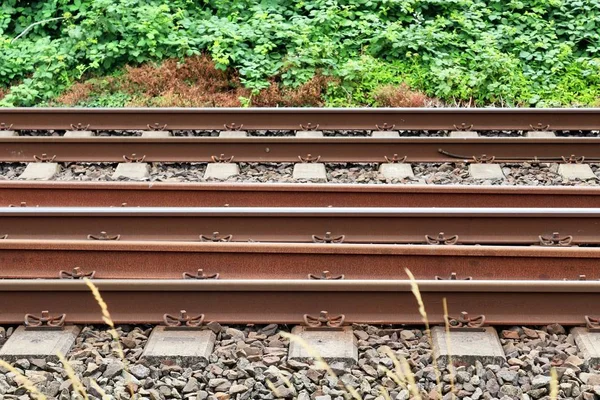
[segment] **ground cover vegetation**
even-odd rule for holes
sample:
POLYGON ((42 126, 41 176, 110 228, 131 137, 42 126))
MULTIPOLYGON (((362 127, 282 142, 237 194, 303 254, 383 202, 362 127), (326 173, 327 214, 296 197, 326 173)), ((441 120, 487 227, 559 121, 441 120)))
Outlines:
POLYGON ((447 104, 514 106, 600 106, 600 0, 147 0, 3 0, 0 4, 0 106, 26 106, 69 103, 103 106, 136 105, 230 105, 421 106, 434 98, 447 104), (219 96, 207 96, 207 91, 217 89, 219 96), (167 82, 176 83, 179 88, 167 88, 167 82))

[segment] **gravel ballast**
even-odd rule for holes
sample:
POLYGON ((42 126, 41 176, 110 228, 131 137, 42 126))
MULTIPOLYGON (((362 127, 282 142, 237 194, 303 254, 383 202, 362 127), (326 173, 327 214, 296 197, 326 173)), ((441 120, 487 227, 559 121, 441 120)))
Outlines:
MULTIPOLYGON (((370 137, 372 131, 364 130, 321 130, 324 137, 370 137)), ((295 137, 295 131, 288 130, 244 130, 249 137, 295 137)), ((171 132, 174 137, 219 137, 219 130, 175 130, 171 132)), ((446 130, 433 130, 429 131, 417 130, 412 131, 398 131, 401 137, 443 137, 448 136, 450 131, 446 130)), ((144 131, 138 130, 94 130, 95 136, 104 137, 116 136, 117 137, 132 137, 141 136, 144 131)), ((515 130, 499 131, 478 131, 479 136, 484 137, 524 137, 527 131, 515 130)), ((600 137, 600 131, 593 130, 591 131, 555 131, 556 137, 600 137)), ((55 137, 64 136, 65 131, 61 130, 57 131, 53 130, 30 130, 18 132, 20 136, 53 136, 55 137)))
MULTIPOLYGON (((353 387, 365 400, 385 400, 384 389, 393 400, 406 400, 413 397, 405 385, 400 385, 386 371, 394 371, 394 360, 389 355, 390 350, 397 359, 406 358, 423 399, 451 399, 453 395, 461 399, 547 399, 550 388, 550 370, 553 366, 557 373, 559 388, 558 397, 591 400, 600 394, 600 373, 589 368, 570 335, 561 326, 500 328, 499 332, 507 362, 500 366, 477 363, 473 366, 442 369, 439 373, 440 383, 438 387, 429 341, 423 330, 398 327, 354 326, 359 352, 359 363, 353 367, 337 363, 330 365, 337 377, 328 376, 326 372, 306 363, 287 360, 288 341, 279 332, 289 332, 288 327, 273 325, 258 327, 224 327, 212 322, 208 327, 218 334, 215 349, 208 361, 185 368, 175 365, 150 365, 139 359, 152 327, 148 326, 121 326, 117 328, 125 354, 127 365, 117 356, 115 343, 104 327, 85 326, 67 358, 92 399, 100 399, 100 394, 90 383, 94 380, 111 399, 130 399, 129 386, 138 399, 242 400, 286 398, 322 400, 342 400, 346 391, 345 386, 353 387)), ((62 365, 39 360, 17 360, 13 365, 25 375, 47 396, 64 400, 78 398, 62 365)), ((28 400, 27 391, 16 382, 14 373, 0 370, 0 398, 28 400)), ((12 328, 0 328, 0 342, 11 332, 12 328)))
MULTIPOLYGON (((520 163, 500 164, 506 179, 483 180, 470 178, 468 170, 468 165, 464 163, 443 163, 413 164, 414 178, 395 180, 386 180, 378 171, 378 164, 333 163, 326 165, 328 183, 384 184, 479 185, 540 186, 598 186, 600 182, 600 164, 589 164, 598 179, 580 180, 569 180, 558 174, 558 164, 536 163, 520 163)), ((229 177, 223 182, 266 183, 297 183, 310 182, 307 180, 296 181, 292 177, 293 163, 239 163, 241 175, 229 177)), ((145 181, 160 182, 217 182, 216 180, 203 178, 207 163, 151 163, 150 178, 145 181)), ((116 163, 61 163, 60 173, 52 180, 61 181, 114 181, 112 175, 117 165, 116 163)), ((0 163, 0 180, 18 180, 25 167, 23 163, 0 163)), ((128 181, 125 177, 119 181, 128 181)))

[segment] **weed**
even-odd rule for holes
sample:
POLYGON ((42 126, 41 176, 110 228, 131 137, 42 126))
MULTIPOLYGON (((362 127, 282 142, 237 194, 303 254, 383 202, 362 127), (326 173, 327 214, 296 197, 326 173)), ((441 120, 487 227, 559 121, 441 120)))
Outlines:
POLYGON ((11 365, 3 360, 0 359, 0 367, 7 370, 15 375, 15 381, 24 387, 31 394, 38 400, 47 400, 46 396, 40 392, 34 384, 11 365))
POLYGON ((440 373, 437 365, 435 361, 436 359, 434 352, 433 340, 431 332, 428 318, 418 285, 411 271, 405 268, 405 272, 406 272, 410 280, 411 290, 418 304, 418 309, 426 328, 425 331, 427 337, 432 351, 433 364, 436 377, 436 381, 440 394, 442 391, 440 373))
MULTIPOLYGON (((271 87, 273 81, 285 88, 297 88, 319 75, 339 79, 339 84, 328 87, 327 106, 374 105, 378 86, 407 84, 411 88, 450 104, 516 106, 593 105, 600 95, 600 17, 597 0, 563 1, 524 0, 520 1, 481 0, 457 1, 400 1, 378 0, 351 2, 312 0, 300 2, 265 2, 209 0, 126 0, 31 1, 5 0, 0 3, 0 86, 7 92, 0 102, 1 106, 32 106, 56 97, 80 79, 111 74, 127 65, 134 67, 170 59, 181 60, 205 53, 211 57, 218 72, 237 75, 240 85, 254 95, 271 87)), ((158 104, 188 103, 201 104, 196 95, 168 91, 152 74, 146 74, 149 87, 164 93, 158 104)), ((304 103, 314 96, 309 93, 308 98, 289 101, 304 103)), ((250 96, 238 93, 233 99, 250 96)))
POLYGON ((424 93, 411 90, 405 82, 399 85, 386 85, 375 89, 373 96, 378 106, 387 107, 423 107, 427 106, 430 100, 424 93))

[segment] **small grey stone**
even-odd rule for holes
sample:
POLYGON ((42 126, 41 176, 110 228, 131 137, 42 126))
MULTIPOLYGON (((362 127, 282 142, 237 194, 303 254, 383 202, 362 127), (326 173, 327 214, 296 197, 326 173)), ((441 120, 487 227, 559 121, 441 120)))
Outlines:
POLYGON ((199 384, 196 378, 192 377, 190 377, 185 385, 182 390, 183 393, 190 393, 195 392, 199 390, 199 384))
POLYGON ((551 324, 546 327, 547 331, 551 334, 564 334, 566 333, 564 327, 563 327, 559 324, 551 324))
POLYGON ((245 336, 244 332, 241 331, 233 328, 227 328, 225 331, 225 336, 228 337, 232 338, 234 340, 244 340, 245 336))
POLYGON ((220 333, 222 331, 222 327, 219 323, 215 321, 212 321, 207 324, 207 327, 211 330, 216 334, 220 333))
POLYGON ((18 359, 20 360, 16 360, 14 364, 15 366, 24 370, 29 369, 30 365, 31 365, 29 361, 30 360, 24 359, 18 359))
POLYGON ((546 388, 539 388, 537 389, 533 389, 528 391, 527 394, 533 398, 536 399, 538 399, 544 396, 548 391, 546 388))
POLYGON ((294 388, 290 388, 285 385, 281 385, 276 387, 274 391, 274 395, 277 397, 284 398, 288 398, 293 397, 296 393, 295 389, 294 388))
POLYGON ((504 384, 500 389, 500 393, 512 397, 517 397, 521 395, 522 393, 521 389, 513 385, 509 384, 504 384))
POLYGON ((297 400, 310 400, 310 395, 305 391, 301 391, 298 395, 298 396, 297 400))
MULTIPOLYGON (((583 382, 586 384, 591 386, 595 386, 600 385, 600 374, 590 374, 590 375, 587 380, 587 382, 583 382)), ((582 375, 584 374, 580 374, 580 376, 582 375)))
POLYGON ((497 394, 500 389, 500 387, 497 381, 498 380, 491 378, 493 379, 489 379, 486 384, 486 387, 490 393, 494 395, 497 394))
POLYGON ((150 369, 147 367, 141 364, 136 364, 132 366, 131 366, 129 370, 130 373, 134 376, 139 379, 143 379, 147 378, 150 374, 150 369))
POLYGON ((544 387, 550 384, 551 381, 551 377, 543 375, 538 375, 532 379, 531 384, 533 389, 544 387))
POLYGON ((245 385, 237 384, 233 385, 232 385, 229 390, 229 394, 235 395, 236 394, 245 392, 249 390, 245 385))
POLYGON ((113 361, 107 365, 106 369, 103 374, 104 377, 110 379, 121 373, 123 370, 123 365, 121 361, 113 361))
POLYGON ((502 369, 495 375, 499 378, 501 378, 504 382, 515 383, 516 383, 518 377, 518 373, 516 371, 510 370, 502 369))
POLYGON ((360 340, 368 340, 369 338, 369 334, 366 332, 362 330, 354 330, 354 335, 360 340))

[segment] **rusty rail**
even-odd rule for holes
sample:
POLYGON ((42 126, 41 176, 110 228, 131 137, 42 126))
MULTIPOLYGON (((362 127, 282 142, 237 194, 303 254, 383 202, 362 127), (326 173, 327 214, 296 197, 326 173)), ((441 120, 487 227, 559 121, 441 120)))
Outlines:
POLYGON ((313 138, 273 137, 263 138, 256 137, 238 138, 176 137, 167 138, 113 137, 71 138, 42 136, 35 137, 0 137, 0 162, 30 162, 41 159, 50 159, 56 162, 122 162, 126 159, 142 159, 147 162, 211 162, 220 157, 238 162, 299 162, 303 160, 318 160, 322 162, 344 162, 379 163, 397 159, 411 162, 600 162, 600 138, 479 138, 419 137, 394 139, 345 137, 313 138))
POLYGON ((395 129, 453 129, 464 126, 476 130, 529 130, 535 127, 556 130, 591 130, 600 128, 600 108, 548 109, 513 109, 405 108, 359 108, 351 109, 295 108, 253 108, 249 109, 231 108, 159 108, 101 109, 53 108, 0 108, 0 122, 15 129, 68 129, 79 124, 93 130, 108 129, 149 129, 149 125, 173 130, 184 129, 223 129, 225 125, 251 129, 273 129, 290 130, 299 129, 301 125, 327 129, 372 130, 384 127, 395 129))
POLYGON ((183 279, 185 273, 188 278, 237 279, 296 279, 323 278, 323 271, 331 271, 324 277, 351 279, 400 279, 405 277, 404 268, 409 268, 418 279, 467 279, 506 279, 575 280, 582 279, 595 280, 600 278, 600 248, 547 247, 533 246, 518 247, 506 246, 439 246, 413 245, 409 246, 350 244, 339 246, 322 244, 220 243, 88 241, 25 240, 0 240, 0 279, 31 278, 58 279, 63 270, 66 277, 77 268, 78 274, 93 274, 98 279, 183 279))
POLYGON ((124 202, 128 206, 155 207, 217 207, 221 206, 244 207, 272 206, 277 207, 300 207, 308 205, 318 207, 490 207, 554 207, 589 208, 600 207, 600 188, 588 187, 538 187, 430 185, 311 184, 194 183, 84 182, 58 182, 0 181, 0 207, 13 206, 71 207, 84 205, 94 207, 121 206, 124 202))
POLYGON ((600 209, 531 209, 509 208, 504 209, 472 208, 266 208, 221 207, 215 208, 145 208, 138 207, 97 208, 7 207, 0 210, 0 237, 6 235, 7 239, 64 239, 129 240, 163 240, 225 242, 285 242, 348 243, 513 244, 529 245, 542 243, 547 245, 600 244, 600 209))
MULTIPOLYGON (((421 324, 422 320, 409 282, 405 280, 385 281, 311 281, 301 280, 213 281, 101 280, 96 282, 107 304, 115 323, 160 323, 165 313, 172 314, 184 309, 191 315, 204 314, 206 320, 226 323, 302 323, 305 315, 317 316, 324 309, 332 315, 344 315, 346 323, 391 323, 421 324)), ((459 315, 463 310, 472 315, 484 314, 487 323, 495 325, 537 325, 553 323, 572 325, 584 325, 586 315, 597 316, 596 299, 600 293, 600 282, 530 281, 419 281, 419 286, 431 324, 443 324, 442 298, 447 298, 450 316, 459 315)), ((102 323, 102 315, 87 286, 82 281, 13 280, 0 282, 0 323, 22 323, 25 313, 38 314, 43 310, 49 310, 52 315, 65 314, 66 323, 102 323)))

